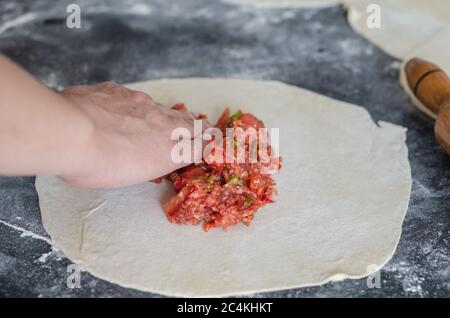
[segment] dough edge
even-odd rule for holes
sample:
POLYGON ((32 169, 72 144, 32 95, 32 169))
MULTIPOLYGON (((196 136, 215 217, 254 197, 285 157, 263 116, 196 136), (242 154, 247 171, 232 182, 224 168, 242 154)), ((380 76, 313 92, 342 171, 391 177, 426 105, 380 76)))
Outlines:
MULTIPOLYGON (((63 244, 55 240, 47 228, 43 221, 44 228, 50 236, 54 246, 59 249, 72 261, 78 265, 82 271, 86 271, 96 277, 126 288, 130 288, 142 291, 154 293, 171 297, 218 297, 243 296, 257 293, 272 292, 306 287, 319 286, 331 282, 341 281, 347 279, 359 279, 367 277, 383 268, 392 258, 398 246, 402 232, 402 225, 408 209, 410 198, 412 183, 410 164, 408 158, 408 149, 406 145, 406 134, 407 128, 393 124, 380 121, 378 127, 386 127, 391 126, 396 129, 402 129, 403 142, 402 147, 404 154, 403 158, 406 158, 407 167, 409 171, 408 194, 406 201, 403 207, 402 221, 399 226, 395 242, 392 247, 387 257, 369 271, 355 275, 339 272, 330 274, 325 277, 321 281, 312 283, 285 285, 281 288, 277 287, 273 288, 259 289, 235 292, 214 294, 210 293, 205 294, 193 293, 189 295, 185 293, 169 292, 165 290, 161 290, 149 288, 133 284, 126 284, 115 280, 115 279, 91 269, 82 259, 73 259, 65 254, 63 244)), ((278 85, 312 93, 320 95, 312 91, 278 81, 266 80, 253 80, 241 79, 219 78, 196 78, 189 77, 187 78, 175 78, 155 80, 144 81, 126 84, 132 88, 137 85, 148 83, 166 83, 182 81, 223 81, 259 83, 278 85)), ((340 102, 364 111, 370 118, 370 115, 366 109, 356 105, 338 100, 340 102)), ((39 189, 41 178, 37 176, 36 181, 36 189, 39 193, 39 189)), ((336 101, 335 99, 325 96, 319 96, 336 101)), ((41 206, 41 198, 39 195, 39 205, 41 206)))

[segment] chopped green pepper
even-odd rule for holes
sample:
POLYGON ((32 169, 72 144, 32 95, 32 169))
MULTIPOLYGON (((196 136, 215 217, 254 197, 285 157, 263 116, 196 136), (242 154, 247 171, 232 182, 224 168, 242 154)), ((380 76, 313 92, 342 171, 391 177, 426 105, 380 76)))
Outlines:
POLYGON ((230 117, 230 121, 232 121, 237 120, 241 118, 241 112, 239 111, 235 113, 230 117))
POLYGON ((242 113, 239 111, 235 113, 231 116, 230 117, 228 121, 227 127, 230 128, 233 126, 232 123, 235 120, 237 120, 241 118, 242 113))
POLYGON ((234 176, 232 176, 227 182, 227 184, 233 185, 242 184, 242 182, 238 177, 234 176))
POLYGON ((215 180, 215 179, 214 175, 210 175, 207 179, 207 183, 212 184, 215 180))

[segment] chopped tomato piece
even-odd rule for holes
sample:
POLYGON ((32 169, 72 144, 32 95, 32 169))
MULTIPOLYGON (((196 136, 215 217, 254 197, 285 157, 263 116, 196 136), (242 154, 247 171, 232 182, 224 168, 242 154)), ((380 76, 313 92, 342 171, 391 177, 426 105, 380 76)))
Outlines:
POLYGON ((239 120, 245 128, 247 128, 251 127, 256 129, 263 128, 264 126, 264 124, 252 114, 245 113, 243 114, 242 114, 239 120))
MULTIPOLYGON (((216 156, 225 156, 225 139, 223 143, 211 144, 213 150, 201 163, 182 168, 170 174, 168 179, 172 181, 178 194, 163 206, 169 222, 180 224, 189 224, 193 225, 202 224, 205 231, 215 227, 226 229, 230 226, 240 223, 249 225, 258 209, 269 203, 273 202, 273 197, 276 193, 274 179, 263 171, 272 169, 277 172, 281 167, 281 157, 271 158, 269 163, 259 162, 255 163, 219 162, 216 156)), ((225 132, 226 127, 240 127, 244 129, 251 128, 257 129, 265 127, 263 122, 253 115, 239 111, 230 116, 230 110, 226 108, 215 126, 225 132)), ((183 104, 177 104, 172 108, 182 111, 187 111, 187 107, 183 104)), ((244 145, 247 158, 250 147, 249 141, 245 140, 244 145)), ((205 115, 200 115, 196 118, 206 119, 205 115)), ((269 145, 268 153, 270 157, 272 153, 269 145)))
POLYGON ((174 110, 185 111, 187 111, 187 108, 184 103, 180 103, 175 105, 171 108, 174 110))
POLYGON ((215 126, 217 128, 223 131, 224 132, 227 126, 227 123, 230 116, 230 110, 227 108, 225 108, 225 109, 217 122, 215 126))

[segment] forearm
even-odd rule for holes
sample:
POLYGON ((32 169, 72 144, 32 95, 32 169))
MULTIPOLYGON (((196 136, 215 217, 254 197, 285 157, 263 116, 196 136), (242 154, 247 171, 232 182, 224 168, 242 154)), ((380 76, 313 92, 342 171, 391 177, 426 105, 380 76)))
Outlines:
POLYGON ((47 88, 35 80, 31 76, 4 57, 0 55, 0 174, 7 175, 66 174, 70 174, 80 159, 74 154, 82 151, 83 144, 89 136, 89 122, 80 110, 70 105, 63 97, 47 88))

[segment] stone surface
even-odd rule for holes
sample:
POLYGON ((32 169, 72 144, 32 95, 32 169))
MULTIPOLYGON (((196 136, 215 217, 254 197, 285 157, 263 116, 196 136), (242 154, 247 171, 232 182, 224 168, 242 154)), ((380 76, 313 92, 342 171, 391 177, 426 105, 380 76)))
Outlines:
MULTIPOLYGON (((237 6, 211 0, 135 1, 79 1, 82 15, 81 29, 67 29, 65 22, 67 1, 33 0, 22 1, 4 0, 0 2, 0 51, 21 65, 49 87, 57 89, 76 84, 113 80, 123 83, 151 79, 195 76, 279 80, 335 98, 364 106, 375 120, 387 121, 408 127, 407 141, 414 182, 410 204, 403 228, 402 238, 393 259, 381 270, 381 288, 368 288, 365 279, 329 283, 323 286, 259 294, 254 296, 271 297, 431 297, 448 296, 450 292, 450 199, 450 159, 433 138, 433 122, 414 108, 403 92, 398 82, 399 63, 353 32, 346 22, 344 10, 339 6, 322 9, 256 9, 250 6, 237 6)), ((67 289, 69 259, 48 244, 48 237, 41 225, 39 208, 33 178, 0 177, 0 296, 62 297, 87 296, 157 297, 153 294, 127 289, 104 281, 82 272, 80 289, 67 289)))

